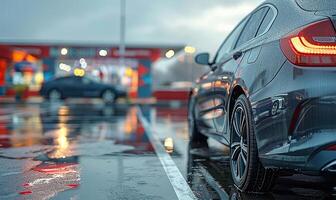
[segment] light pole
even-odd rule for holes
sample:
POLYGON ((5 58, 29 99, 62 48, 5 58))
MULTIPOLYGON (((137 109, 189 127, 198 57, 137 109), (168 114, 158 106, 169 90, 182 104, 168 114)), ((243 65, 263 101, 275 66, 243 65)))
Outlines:
MULTIPOLYGON (((125 65, 125 54, 126 50, 125 43, 125 33, 126 9, 126 0, 120 0, 120 35, 119 54, 119 63, 120 67, 124 67, 125 65)), ((120 189, 123 189, 123 181, 124 171, 123 158, 120 154, 118 157, 118 177, 119 185, 120 189)))
POLYGON ((120 65, 123 66, 125 66, 125 56, 126 50, 125 41, 126 25, 125 27, 126 17, 126 0, 120 0, 120 36, 119 53, 120 65))

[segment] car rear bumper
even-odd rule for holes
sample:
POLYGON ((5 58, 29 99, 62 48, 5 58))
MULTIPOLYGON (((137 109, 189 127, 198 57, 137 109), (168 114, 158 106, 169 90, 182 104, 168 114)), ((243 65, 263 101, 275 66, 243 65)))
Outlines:
MULTIPOLYGON (((336 165, 326 166, 336 160, 336 148, 328 149, 330 147, 336 144, 336 97, 331 97, 315 98, 307 100, 302 104, 298 104, 296 109, 294 109, 294 114, 287 118, 288 123, 284 123, 284 120, 275 120, 274 124, 269 127, 276 128, 272 131, 276 133, 284 132, 279 136, 274 136, 278 141, 270 139, 265 139, 258 142, 264 143, 274 141, 268 144, 268 148, 261 149, 265 152, 260 154, 262 162, 267 166, 293 169, 312 173, 315 172, 319 173, 323 171, 326 172, 336 172, 336 165), (279 124, 287 124, 288 125, 281 128, 279 124)), ((282 117, 285 118, 287 112, 293 113, 288 110, 283 110, 282 117)), ((259 131, 271 130, 267 129, 259 129, 259 131)), ((265 134, 265 132, 257 132, 260 134, 265 134)))
POLYGON ((336 150, 326 150, 330 147, 336 144, 336 96, 326 96, 322 97, 309 99, 299 104, 296 110, 298 118, 294 119, 292 117, 293 129, 289 134, 291 139, 290 141, 289 154, 296 157, 303 157, 302 162, 297 163, 305 170, 316 171, 331 171, 325 166, 336 160, 336 150))
POLYGON ((332 171, 331 168, 326 166, 336 160, 336 151, 325 150, 327 147, 336 143, 336 68, 298 68, 287 62, 280 70, 277 75, 265 88, 250 96, 250 100, 252 105, 259 155, 264 166, 268 167, 285 168, 304 171, 310 171, 319 173, 323 171, 332 171))

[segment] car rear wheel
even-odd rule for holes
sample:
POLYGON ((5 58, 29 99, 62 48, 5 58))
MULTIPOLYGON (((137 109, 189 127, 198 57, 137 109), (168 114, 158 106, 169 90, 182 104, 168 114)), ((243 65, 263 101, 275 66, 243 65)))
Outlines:
POLYGON ((261 193, 269 191, 272 187, 276 176, 275 172, 273 170, 264 168, 259 160, 255 133, 254 130, 254 125, 252 120, 251 107, 249 102, 247 98, 243 95, 238 97, 234 107, 231 118, 230 125, 230 165, 232 178, 234 182, 238 189, 244 192, 261 192, 261 193))
POLYGON ((53 89, 49 91, 48 94, 48 99, 51 101, 60 101, 62 99, 62 95, 61 92, 56 89, 53 89))
POLYGON ((102 100, 106 103, 114 103, 116 99, 116 96, 114 92, 110 90, 105 90, 102 95, 102 100))

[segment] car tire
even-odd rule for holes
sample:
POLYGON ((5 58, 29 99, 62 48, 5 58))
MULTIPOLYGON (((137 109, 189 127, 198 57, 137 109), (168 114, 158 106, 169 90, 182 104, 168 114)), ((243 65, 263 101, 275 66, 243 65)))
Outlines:
POLYGON ((249 102, 245 95, 240 95, 235 103, 230 122, 230 165, 232 178, 235 185, 240 191, 245 192, 263 193, 269 191, 273 187, 276 177, 276 171, 269 169, 265 169, 259 159, 256 138, 254 127, 254 123, 252 119, 252 110, 249 102))
POLYGON ((63 99, 62 93, 58 90, 56 89, 53 89, 49 90, 49 91, 47 95, 47 99, 51 101, 61 101, 59 100, 63 99))
POLYGON ((116 99, 116 97, 115 93, 111 90, 106 90, 102 93, 101 97, 105 104, 106 103, 115 103, 116 99))
MULTIPOLYGON (((202 134, 199 130, 196 123, 195 116, 195 107, 193 103, 189 102, 190 105, 188 107, 188 131, 189 133, 190 141, 192 144, 203 144, 207 143, 207 141, 208 137, 202 134)), ((195 145, 191 145, 193 146, 195 145)))

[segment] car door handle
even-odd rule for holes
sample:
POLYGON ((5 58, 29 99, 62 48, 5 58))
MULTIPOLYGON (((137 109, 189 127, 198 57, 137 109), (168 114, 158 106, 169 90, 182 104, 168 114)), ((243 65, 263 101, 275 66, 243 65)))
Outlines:
POLYGON ((233 59, 237 60, 239 58, 242 56, 242 51, 238 51, 233 54, 233 59))

